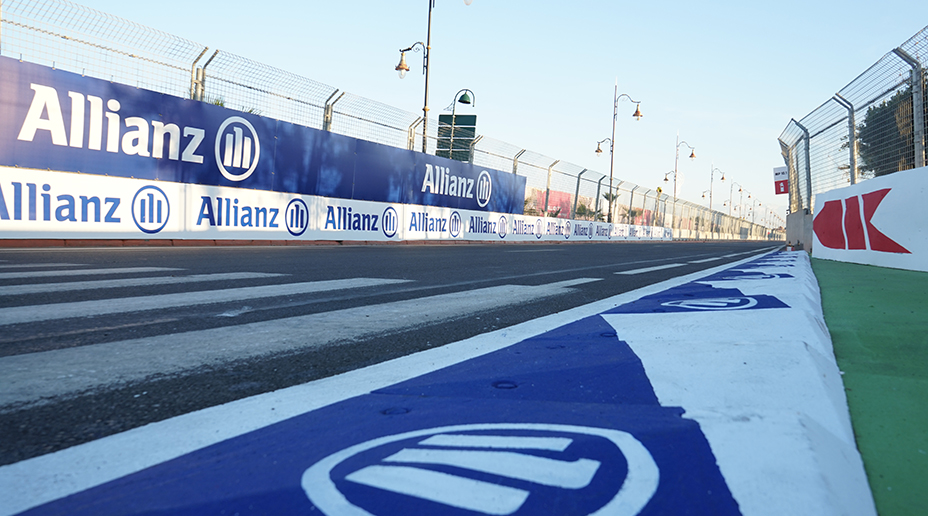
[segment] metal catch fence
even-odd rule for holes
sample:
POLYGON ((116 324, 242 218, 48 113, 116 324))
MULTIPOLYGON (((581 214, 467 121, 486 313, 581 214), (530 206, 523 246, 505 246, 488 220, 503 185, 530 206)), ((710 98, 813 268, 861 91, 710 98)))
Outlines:
MULTIPOLYGON (((175 96, 193 99, 284 121, 409 150, 422 148, 421 116, 301 76, 64 0, 0 0, 0 55, 175 96)), ((515 173, 527 178, 525 212, 553 217, 598 220, 672 228, 674 238, 747 239, 785 239, 783 230, 768 214, 758 225, 756 215, 735 217, 627 182, 589 169, 482 135, 475 135, 467 154, 474 165, 515 173), (611 195, 612 214, 607 213, 611 195)), ((434 155, 438 142, 439 122, 429 119, 426 150, 434 155)))
POLYGON ((783 157, 789 170, 791 212, 813 211, 816 194, 894 172, 926 166, 925 134, 928 129, 926 111, 928 100, 924 68, 928 62, 928 26, 905 42, 886 54, 882 58, 817 108, 798 121, 792 119, 780 136, 779 141, 783 157))

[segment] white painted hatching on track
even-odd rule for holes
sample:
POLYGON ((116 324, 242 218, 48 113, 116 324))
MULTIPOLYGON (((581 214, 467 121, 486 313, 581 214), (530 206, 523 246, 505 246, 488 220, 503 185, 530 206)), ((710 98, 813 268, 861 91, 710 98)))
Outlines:
MULTIPOLYGON (((109 385, 138 380, 157 374, 170 375, 205 365, 331 345, 434 323, 570 292, 572 287, 601 280, 597 278, 579 278, 539 286, 505 285, 287 318, 123 341, 0 357, 0 407, 21 403, 29 403, 109 385)), ((341 286, 329 285, 330 288, 346 288, 348 280, 340 280, 341 286)), ((405 280, 366 280, 393 284, 405 280)))
POLYGON ((719 260, 723 258, 721 257, 710 257, 712 258, 708 258, 699 260, 693 260, 688 262, 688 263, 693 264, 699 264, 706 263, 719 260))
POLYGON ((66 267, 75 267, 84 266, 83 264, 61 263, 39 263, 37 264, 8 264, 0 265, 0 269, 13 269, 36 268, 66 267))
POLYGON ((0 280, 51 277, 82 276, 144 273, 176 271, 184 269, 159 267, 130 267, 126 268, 90 269, 69 270, 63 271, 36 271, 0 273, 0 280))
POLYGON ((680 263, 673 263, 662 265, 636 269, 616 272, 615 274, 626 275, 634 275, 657 271, 662 270, 683 266, 686 264, 680 263))
POLYGON ((304 294, 336 290, 377 286, 407 282, 411 280, 364 278, 347 279, 235 288, 134 297, 6 308, 0 309, 0 326, 71 318, 96 316, 161 309, 193 306, 255 299, 304 294))
POLYGON ((74 291, 147 286, 157 286, 204 282, 244 280, 249 279, 261 279, 284 276, 287 274, 271 273, 237 272, 239 273, 222 273, 181 276, 169 276, 104 280, 81 281, 60 283, 44 283, 4 286, 0 286, 0 296, 4 296, 74 291))

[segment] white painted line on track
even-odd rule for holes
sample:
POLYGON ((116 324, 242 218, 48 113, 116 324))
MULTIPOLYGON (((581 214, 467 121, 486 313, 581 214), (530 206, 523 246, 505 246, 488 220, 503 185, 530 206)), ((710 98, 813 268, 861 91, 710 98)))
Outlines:
POLYGON ((713 258, 708 258, 706 259, 689 261, 688 263, 691 264, 698 264, 707 263, 712 261, 716 261, 722 259, 722 257, 711 257, 713 258))
POLYGON ((4 308, 0 310, 0 326, 5 325, 104 315, 160 309, 193 306, 254 299, 313 293, 326 291, 377 286, 407 282, 411 280, 363 278, 353 278, 341 280, 333 280, 202 291, 77 302, 4 308))
POLYGON ((287 274, 240 272, 232 273, 204 274, 184 276, 169 276, 142 278, 130 278, 110 280, 102 280, 54 283, 16 285, 0 287, 0 296, 4 296, 43 293, 118 288, 144 286, 155 286, 202 282, 256 279, 284 276, 287 274))
POLYGON ((36 278, 43 277, 105 275, 110 274, 127 274, 174 271, 183 270, 176 268, 150 267, 132 267, 130 268, 90 269, 59 271, 40 271, 22 272, 0 273, 0 280, 11 279, 36 278))
POLYGON ((0 516, 8 516, 68 495, 88 489, 203 448, 309 412, 505 348, 527 339, 581 319, 726 269, 742 262, 735 262, 674 278, 603 300, 446 345, 338 375, 200 410, 17 463, 0 467, 0 485, 8 486, 9 495, 0 509, 0 516))
MULTIPOLYGON (((505 285, 268 321, 174 334, 10 356, 0 358, 0 408, 14 404, 39 402, 44 398, 69 395, 90 389, 138 380, 155 374, 168 375, 201 366, 352 341, 366 336, 381 335, 423 325, 570 292, 570 287, 600 280, 588 277, 537 286, 505 285)), ((387 282, 400 280, 378 280, 387 282)))
POLYGON ((624 271, 615 272, 615 274, 628 275, 633 275, 646 273, 656 271, 668 269, 678 267, 686 265, 682 263, 674 263, 672 264, 668 264, 643 268, 624 271))
POLYGON ((72 267, 85 266, 82 264, 60 263, 41 263, 37 264, 12 264, 0 265, 0 269, 35 268, 67 267, 72 267))

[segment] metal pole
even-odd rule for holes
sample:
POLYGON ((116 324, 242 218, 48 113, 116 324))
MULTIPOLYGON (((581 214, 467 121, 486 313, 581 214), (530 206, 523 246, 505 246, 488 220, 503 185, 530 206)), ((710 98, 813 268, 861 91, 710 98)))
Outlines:
POLYGON ((549 204, 550 186, 552 172, 553 168, 556 164, 560 162, 560 160, 557 160, 551 164, 548 168, 547 181, 546 187, 545 202, 544 208, 545 216, 547 216, 549 204))
POLYGON ((613 201, 614 194, 611 192, 613 180, 614 162, 615 130, 617 118, 618 93, 617 86, 617 79, 616 79, 614 95, 614 110, 612 126, 612 135, 610 141, 610 170, 609 183, 610 187, 609 208, 608 218, 607 222, 612 223, 613 201))
POLYGON ((204 48, 194 61, 193 60, 191 71, 191 77, 190 98, 193 100, 197 100, 198 83, 197 70, 196 64, 203 56, 207 52, 209 47, 204 47, 204 48))
POLYGON ((800 197, 800 209, 804 204, 808 210, 812 210, 811 201, 812 190, 811 167, 810 150, 811 144, 810 131, 801 124, 793 119, 792 121, 797 125, 804 134, 804 137, 806 141, 805 156, 806 176, 808 197, 803 201, 801 194, 800 197))
POLYGON ((336 89, 325 103, 324 110, 323 131, 331 131, 332 122, 334 111, 334 106, 346 93, 345 91, 333 101, 332 100, 340 90, 336 89))
POLYGON ((577 176, 577 180, 575 192, 574 201, 570 217, 572 219, 574 219, 576 215, 576 210, 578 201, 580 185, 581 177, 588 169, 584 168, 577 176))
POLYGON ((601 177, 597 183, 596 198, 594 209, 594 214, 600 211, 599 205, 600 207, 600 202, 601 184, 605 176, 601 176, 601 177))
POLYGON ((517 173, 517 169, 518 161, 519 157, 526 152, 526 149, 522 149, 514 156, 513 161, 512 173, 515 174, 517 173))
POLYGON ((677 132, 676 139, 676 146, 675 159, 674 174, 673 197, 672 216, 671 225, 671 229, 673 229, 675 221, 675 211, 677 199, 677 176, 678 168, 679 146, 680 145, 679 138, 679 132, 677 132))
POLYGON ((848 131, 849 153, 849 168, 850 184, 853 185, 857 183, 857 155, 858 145, 856 133, 855 110, 853 104, 838 93, 835 94, 836 101, 848 110, 848 131))
POLYGON ((925 156, 925 125, 923 100, 924 98, 924 79, 921 63, 901 48, 897 48, 892 51, 896 54, 912 67, 911 78, 911 86, 913 101, 914 148, 915 154, 915 168, 924 167, 926 163, 925 156))
POLYGON ((425 69, 425 90, 424 95, 423 120, 423 133, 422 152, 427 154, 427 136, 428 116, 429 106, 428 108, 429 92, 429 61, 431 49, 430 41, 431 31, 432 10, 434 6, 434 0, 428 0, 429 6, 428 22, 426 48, 424 53, 425 69))

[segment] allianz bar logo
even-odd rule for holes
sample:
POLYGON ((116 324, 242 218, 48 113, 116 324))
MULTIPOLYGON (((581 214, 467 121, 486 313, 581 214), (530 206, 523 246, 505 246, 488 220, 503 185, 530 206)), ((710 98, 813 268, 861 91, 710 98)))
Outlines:
MULTIPOLYGON (((125 116, 121 113, 122 105, 117 98, 108 99, 69 90, 64 97, 53 87, 32 83, 33 97, 21 122, 17 140, 33 143, 38 135, 50 139, 52 145, 80 149, 198 164, 204 164, 203 141, 207 133, 204 128, 188 126, 181 128, 176 124, 134 116, 125 116), (69 110, 62 110, 63 105, 69 106, 69 110)), ((247 179, 256 169, 260 156, 260 143, 257 131, 249 121, 239 116, 232 116, 225 119, 217 129, 214 145, 215 161, 220 172, 226 179, 237 182, 247 179)))
POLYGON ((486 207, 490 200, 492 193, 492 180, 489 172, 485 170, 480 173, 476 181, 472 178, 453 175, 448 167, 426 164, 425 171, 421 188, 421 193, 428 193, 446 196, 475 199, 480 208, 486 207))

